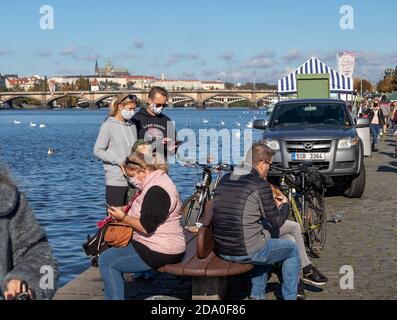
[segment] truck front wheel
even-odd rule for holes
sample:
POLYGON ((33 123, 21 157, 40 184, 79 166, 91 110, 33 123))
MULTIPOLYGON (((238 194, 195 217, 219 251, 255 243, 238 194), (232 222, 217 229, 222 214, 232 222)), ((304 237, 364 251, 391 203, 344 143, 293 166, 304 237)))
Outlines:
POLYGON ((365 168, 363 164, 359 173, 359 174, 353 176, 347 181, 344 193, 345 196, 349 198, 361 198, 364 192, 366 183, 366 177, 365 168))

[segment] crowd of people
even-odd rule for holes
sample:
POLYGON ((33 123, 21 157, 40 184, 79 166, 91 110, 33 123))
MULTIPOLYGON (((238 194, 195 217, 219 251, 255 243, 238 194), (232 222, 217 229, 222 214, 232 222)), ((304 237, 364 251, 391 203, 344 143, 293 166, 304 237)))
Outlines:
POLYGON ((365 99, 362 101, 358 111, 358 116, 361 117, 368 118, 370 121, 370 128, 372 139, 372 152, 378 152, 377 145, 381 139, 384 141, 386 140, 387 132, 389 128, 394 130, 395 141, 395 145, 394 158, 397 158, 397 102, 388 102, 384 94, 380 99, 365 99))
MULTIPOLYGON (((98 265, 104 284, 105 299, 120 300, 125 299, 123 273, 133 273, 137 276, 146 275, 163 266, 181 261, 186 253, 184 230, 181 224, 181 200, 175 184, 168 174, 167 157, 175 153, 179 144, 176 138, 175 127, 170 118, 162 113, 167 104, 168 92, 160 87, 153 87, 149 93, 149 105, 135 113, 138 103, 137 96, 130 94, 119 94, 111 105, 109 115, 102 124, 94 147, 94 153, 103 163, 105 174, 105 187, 108 221, 116 221, 133 229, 132 236, 126 245, 107 248, 99 256, 98 265)), ((241 172, 237 169, 233 172, 223 176, 214 194, 214 209, 213 228, 215 251, 222 259, 233 262, 254 264, 251 274, 251 299, 260 300, 265 299, 266 285, 270 271, 275 268, 279 270, 283 298, 289 301, 305 297, 304 284, 321 286, 329 280, 312 263, 306 253, 306 249, 299 224, 288 219, 290 208, 289 200, 283 195, 275 196, 266 178, 275 152, 262 143, 255 143, 248 149, 243 165, 248 171, 241 172)), ((29 298, 50 299, 54 294, 59 274, 57 265, 43 229, 39 226, 23 194, 19 192, 9 177, 4 165, 0 165, 0 286, 0 295, 6 299, 14 299, 25 289, 29 298), (50 267, 53 271, 54 287, 42 286, 42 266, 50 267)), ((371 102, 364 100, 360 108, 358 116, 370 118, 374 152, 381 132, 386 133, 389 126, 393 126, 397 136, 397 104, 387 104, 384 100, 371 102)))

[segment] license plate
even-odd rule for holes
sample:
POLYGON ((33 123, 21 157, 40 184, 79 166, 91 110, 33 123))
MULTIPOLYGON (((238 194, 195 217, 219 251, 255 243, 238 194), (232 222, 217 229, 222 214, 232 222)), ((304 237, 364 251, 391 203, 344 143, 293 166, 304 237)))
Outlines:
POLYGON ((325 159, 325 153, 299 153, 293 152, 292 155, 292 160, 295 161, 324 161, 325 159))

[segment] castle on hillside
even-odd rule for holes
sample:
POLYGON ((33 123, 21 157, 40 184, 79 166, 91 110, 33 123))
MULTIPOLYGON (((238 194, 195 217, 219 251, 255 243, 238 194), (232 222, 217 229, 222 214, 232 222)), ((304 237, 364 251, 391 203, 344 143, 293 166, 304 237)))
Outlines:
POLYGON ((99 77, 127 77, 131 75, 127 69, 128 68, 115 68, 111 62, 110 58, 109 57, 107 64, 104 68, 99 68, 98 63, 98 61, 96 61, 95 68, 95 75, 99 77))

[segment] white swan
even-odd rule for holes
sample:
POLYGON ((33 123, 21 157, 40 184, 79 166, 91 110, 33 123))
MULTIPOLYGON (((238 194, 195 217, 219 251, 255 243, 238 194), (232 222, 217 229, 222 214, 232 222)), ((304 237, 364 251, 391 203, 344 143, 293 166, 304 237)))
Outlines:
POLYGON ((40 124, 39 128, 40 127, 41 128, 45 128, 47 126, 44 124, 40 124))
POLYGON ((30 127, 35 127, 38 126, 34 123, 30 122, 30 127))
POLYGON ((21 121, 14 120, 14 124, 21 124, 21 121))

